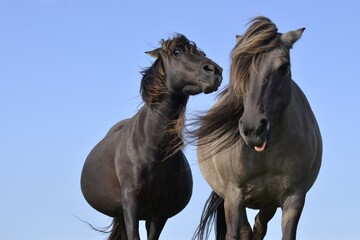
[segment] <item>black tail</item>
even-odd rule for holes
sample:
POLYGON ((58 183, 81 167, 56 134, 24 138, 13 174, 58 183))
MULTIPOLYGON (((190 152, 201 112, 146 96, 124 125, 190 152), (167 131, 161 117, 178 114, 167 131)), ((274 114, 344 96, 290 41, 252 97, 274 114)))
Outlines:
POLYGON ((116 218, 113 218, 112 224, 109 226, 111 227, 109 238, 108 236, 107 240, 120 240, 122 239, 121 234, 121 228, 120 219, 116 218))
POLYGON ((104 233, 105 234, 109 234, 110 232, 109 238, 108 236, 107 240, 122 240, 121 233, 120 219, 116 218, 113 218, 112 223, 108 226, 99 228, 94 226, 90 223, 83 220, 75 216, 77 218, 81 221, 85 223, 92 229, 98 232, 104 233))
POLYGON ((208 199, 205 204, 202 214, 201 218, 200 223, 192 239, 200 239, 198 240, 208 239, 214 223, 216 220, 215 232, 216 240, 225 240, 226 230, 225 216, 224 209, 224 200, 218 195, 213 191, 208 199))

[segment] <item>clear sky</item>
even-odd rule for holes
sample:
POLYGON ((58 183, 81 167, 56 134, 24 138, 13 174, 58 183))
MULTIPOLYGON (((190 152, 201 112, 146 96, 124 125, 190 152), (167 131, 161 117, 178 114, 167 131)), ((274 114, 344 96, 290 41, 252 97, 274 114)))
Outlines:
MULTIPOLYGON (((330 1, 319 0, 271 1, 250 0, 246 1, 217 1, 191 0, 173 1, 103 0, 0 0, 0 239, 7 240, 101 240, 107 236, 92 230, 77 217, 100 227, 108 225, 111 219, 91 208, 83 198, 79 182, 82 166, 87 155, 96 143, 100 141, 111 126, 120 120, 132 116, 141 104, 139 89, 141 68, 150 66, 153 60, 143 53, 157 47, 160 39, 170 37, 173 32, 182 33, 195 42, 211 58, 224 68, 224 87, 228 81, 230 60, 229 54, 235 43, 235 35, 243 33, 250 18, 261 14, 271 18, 282 32, 306 27, 304 34, 291 51, 292 63, 292 76, 308 97, 321 129, 324 143, 323 164, 317 181, 308 194, 306 203, 298 228, 298 239, 312 240, 325 239, 360 239, 359 225, 360 203, 359 121, 360 85, 359 74, 360 4, 358 0, 330 1)), ((193 196, 188 206, 179 214, 169 220, 161 236, 165 240, 190 240, 198 223, 204 203, 210 193, 210 189, 198 170, 195 147, 189 145, 185 152, 192 167, 194 182, 193 196)), ((215 102, 215 94, 191 97, 188 107, 188 114, 207 109, 215 102)), ((281 233, 280 220, 280 210, 270 224, 267 239, 280 239, 281 233)), ((249 211, 249 218, 252 223, 255 211, 249 211)))

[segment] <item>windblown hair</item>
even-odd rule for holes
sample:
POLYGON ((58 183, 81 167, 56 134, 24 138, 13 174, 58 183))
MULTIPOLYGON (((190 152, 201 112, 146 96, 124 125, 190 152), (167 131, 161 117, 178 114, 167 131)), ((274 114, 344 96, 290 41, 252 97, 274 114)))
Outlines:
POLYGON ((253 68, 256 72, 261 55, 271 50, 279 44, 279 36, 277 27, 269 18, 259 16, 253 19, 249 22, 250 26, 243 36, 238 36, 237 42, 231 53, 230 84, 220 93, 218 101, 206 115, 200 117, 190 125, 200 124, 200 128, 190 134, 198 138, 198 145, 208 144, 216 140, 220 140, 213 153, 217 153, 231 146, 239 140, 240 136, 238 127, 238 123, 243 113, 243 95, 246 91, 246 86, 249 80, 250 72, 253 68))
MULTIPOLYGON (((195 43, 190 41, 183 35, 178 34, 172 38, 174 39, 161 40, 161 54, 149 68, 143 70, 141 73, 143 75, 140 87, 140 91, 143 101, 153 109, 161 108, 161 103, 166 102, 166 97, 169 93, 166 84, 167 76, 164 67, 163 59, 172 57, 175 50, 180 49, 183 51, 193 53, 196 51, 202 52, 197 47, 195 43)), ((165 132, 163 136, 164 141, 163 151, 164 159, 168 158, 182 149, 184 144, 183 137, 183 131, 185 120, 185 102, 171 118, 169 123, 166 126, 165 132)))
POLYGON ((152 66, 142 71, 141 74, 143 75, 142 80, 140 86, 140 93, 144 102, 148 104, 152 107, 160 103, 164 98, 168 92, 166 85, 166 75, 162 60, 161 58, 158 58, 153 64, 152 66))
POLYGON ((166 125, 166 130, 163 136, 163 144, 164 146, 160 148, 164 150, 163 151, 164 160, 172 156, 182 149, 184 146, 183 130, 185 125, 185 104, 178 109, 178 113, 174 115, 172 120, 166 125))
POLYGON ((280 44, 278 40, 279 37, 278 30, 275 24, 271 22, 271 20, 265 17, 260 16, 255 18, 250 21, 251 25, 243 36, 237 36, 237 42, 231 53, 232 62, 231 66, 230 75, 230 79, 231 83, 229 87, 238 94, 241 94, 246 91, 246 85, 249 79, 249 74, 252 67, 256 71, 259 64, 259 60, 262 54, 271 50, 280 44))
POLYGON ((140 73, 143 75, 140 87, 140 91, 143 101, 148 104, 152 106, 156 105, 161 102, 168 91, 166 84, 166 74, 163 63, 164 59, 162 58, 170 58, 175 50, 182 49, 183 51, 193 53, 197 51, 201 52, 205 55, 201 50, 197 48, 195 42, 189 41, 184 35, 178 34, 171 39, 164 40, 164 39, 160 41, 161 47, 161 56, 155 61, 151 67, 145 69, 140 73))
POLYGON ((198 52, 196 51, 203 53, 196 45, 195 43, 187 39, 184 35, 180 34, 176 34, 173 38, 173 39, 162 40, 160 41, 163 54, 164 57, 170 57, 176 49, 180 48, 186 52, 193 53, 198 52))

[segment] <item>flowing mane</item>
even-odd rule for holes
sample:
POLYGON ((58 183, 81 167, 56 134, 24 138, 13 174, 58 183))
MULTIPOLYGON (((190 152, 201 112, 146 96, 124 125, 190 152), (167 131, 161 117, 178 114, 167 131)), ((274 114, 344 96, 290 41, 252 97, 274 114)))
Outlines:
MULTIPOLYGON (((143 75, 140 86, 140 93, 144 102, 153 109, 160 107, 165 98, 169 93, 169 92, 166 86, 166 75, 163 62, 165 58, 169 58, 176 49, 180 48, 187 52, 192 53, 195 51, 200 51, 194 42, 189 41, 184 35, 178 34, 172 39, 162 40, 160 41, 162 54, 154 62, 151 67, 145 69, 140 73, 143 75)), ((170 116, 171 120, 166 126, 166 130, 163 135, 164 143, 162 147, 163 150, 164 160, 170 157, 182 149, 184 145, 183 134, 183 130, 185 123, 185 114, 186 100, 184 104, 182 104, 174 115, 170 116)))
POLYGON ((179 110, 176 116, 170 121, 166 127, 166 131, 164 132, 163 139, 163 145, 161 148, 163 152, 164 158, 163 160, 165 160, 177 153, 184 147, 184 142, 183 131, 185 123, 185 105, 184 105, 179 108, 179 110))
POLYGON ((279 44, 278 40, 279 36, 277 27, 271 20, 265 17, 255 17, 247 24, 252 24, 243 36, 237 36, 237 42, 231 53, 230 83, 219 95, 219 101, 209 111, 206 115, 198 117, 199 118, 189 125, 200 125, 200 129, 190 132, 190 135, 198 138, 198 145, 208 144, 216 140, 220 140, 219 144, 214 148, 213 153, 217 153, 231 146, 240 139, 240 135, 238 125, 239 120, 243 112, 242 94, 244 93, 248 81, 251 68, 257 69, 258 61, 259 57, 264 53, 270 50, 279 44))
POLYGON ((200 51, 201 52, 205 55, 196 45, 196 43, 189 40, 183 35, 181 34, 176 34, 173 39, 169 39, 165 40, 164 39, 160 41, 162 49, 165 54, 165 56, 170 57, 174 50, 176 50, 177 48, 181 48, 185 49, 186 52, 193 53, 196 51, 200 51))
POLYGON ((231 59, 232 61, 230 73, 230 85, 229 87, 237 93, 240 94, 246 89, 245 86, 248 82, 250 69, 252 67, 257 69, 258 64, 258 60, 261 54, 270 50, 279 45, 278 38, 278 30, 275 24, 271 22, 271 20, 265 17, 256 17, 249 22, 250 26, 243 36, 237 36, 237 42, 231 53, 231 59))
POLYGON ((144 102, 151 106, 155 106, 161 102, 167 93, 166 82, 166 76, 165 71, 163 67, 162 59, 158 58, 150 68, 144 69, 141 73, 143 77, 142 78, 140 86, 140 93, 144 102))
POLYGON ((152 66, 141 71, 142 79, 140 87, 140 91, 143 101, 151 106, 154 106, 161 102, 168 91, 166 87, 166 75, 163 62, 163 58, 169 58, 173 53, 176 49, 180 48, 190 53, 197 51, 203 52, 198 48, 194 42, 190 41, 183 35, 178 34, 172 39, 162 40, 160 41, 161 47, 162 55, 156 59, 152 66))

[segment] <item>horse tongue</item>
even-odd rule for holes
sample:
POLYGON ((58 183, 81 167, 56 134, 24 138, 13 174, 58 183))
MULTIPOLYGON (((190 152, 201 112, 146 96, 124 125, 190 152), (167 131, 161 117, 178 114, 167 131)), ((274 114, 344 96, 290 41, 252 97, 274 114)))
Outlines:
POLYGON ((265 149, 267 141, 267 139, 265 139, 265 140, 261 146, 254 146, 254 148, 257 152, 261 152, 265 149))

